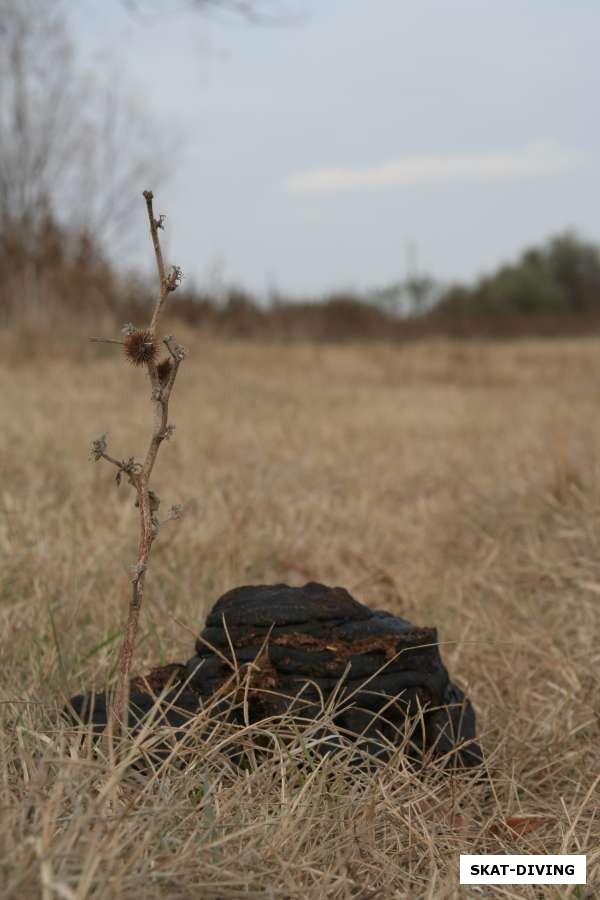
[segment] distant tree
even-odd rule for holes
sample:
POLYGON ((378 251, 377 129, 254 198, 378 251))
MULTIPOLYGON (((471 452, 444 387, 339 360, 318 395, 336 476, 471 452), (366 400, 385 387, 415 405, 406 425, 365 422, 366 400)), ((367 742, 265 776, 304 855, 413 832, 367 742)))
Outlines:
POLYGON ((102 242, 118 231, 121 240, 125 225, 134 211, 132 186, 149 180, 156 183, 165 168, 168 145, 165 138, 149 140, 150 123, 146 114, 126 96, 121 79, 94 80, 77 58, 69 32, 67 15, 62 0, 0 0, 0 235, 9 232, 26 246, 36 242, 43 224, 52 219, 80 233, 85 231, 102 242))
POLYGON ((376 306, 388 313, 403 317, 423 314, 434 306, 439 292, 439 286, 431 276, 414 274, 403 280, 391 283, 380 288, 376 288, 368 292, 364 299, 368 303, 376 306))
POLYGON ((568 232, 548 240, 544 245, 526 250, 516 263, 502 266, 493 274, 482 278, 473 286, 456 285, 444 291, 437 308, 442 311, 462 315, 486 315, 501 316, 558 313, 582 314, 600 311, 600 247, 579 238, 575 233, 568 232))
POLYGON ((581 312, 600 309, 600 248, 595 244, 582 240, 573 232, 568 232, 549 241, 546 247, 544 265, 547 272, 561 287, 568 300, 570 311, 581 312))
POLYGON ((493 276, 481 282, 475 294, 477 306, 489 313, 500 314, 504 312, 523 314, 560 311, 567 308, 568 302, 560 285, 544 267, 522 262, 514 266, 504 266, 493 276))
POLYGON ((415 274, 407 278, 404 284, 404 289, 408 299, 410 314, 417 315, 423 314, 434 304, 437 291, 436 283, 433 278, 426 275, 419 275, 415 274))

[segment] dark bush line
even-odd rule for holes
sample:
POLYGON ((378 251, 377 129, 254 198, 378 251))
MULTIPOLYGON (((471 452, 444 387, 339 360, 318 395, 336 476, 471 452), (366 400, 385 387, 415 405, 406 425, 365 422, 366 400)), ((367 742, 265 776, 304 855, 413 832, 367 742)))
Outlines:
MULTIPOLYGON (((456 313, 438 308, 418 317, 399 318, 357 299, 336 297, 313 303, 289 303, 266 308, 251 304, 242 308, 235 306, 219 306, 207 300, 198 301, 191 297, 182 297, 173 307, 173 314, 187 323, 224 338, 237 339, 336 342, 379 340, 401 341, 430 337, 497 339, 509 339, 522 336, 540 337, 585 336, 600 331, 600 310, 577 314, 565 312, 530 315, 456 313)), ((135 312, 132 308, 129 316, 135 318, 135 312)))
MULTIPOLYGON (((218 298, 202 290, 179 290, 172 306, 172 315, 190 325, 227 339, 302 341, 410 340, 424 337, 491 338, 583 336, 600 330, 600 248, 567 233, 527 251, 513 264, 504 266, 470 286, 456 285, 434 291, 438 302, 426 311, 402 316, 388 299, 395 296, 410 300, 410 281, 368 295, 350 292, 333 294, 314 300, 297 301, 279 297, 266 305, 241 288, 231 287, 218 298)), ((25 321, 45 325, 59 317, 73 321, 93 319, 106 310, 116 322, 137 321, 152 299, 150 286, 138 276, 120 274, 104 257, 90 234, 68 234, 48 218, 37 232, 24 240, 18 227, 0 229, 0 325, 6 327, 25 321)))

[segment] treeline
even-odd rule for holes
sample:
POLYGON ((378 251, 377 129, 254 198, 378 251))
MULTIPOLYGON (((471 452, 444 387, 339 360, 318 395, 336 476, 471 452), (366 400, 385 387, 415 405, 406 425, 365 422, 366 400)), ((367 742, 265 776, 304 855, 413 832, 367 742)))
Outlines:
MULTIPOLYGON (((456 336, 491 336, 583 334, 600 325, 600 247, 569 232, 525 251, 515 263, 505 265, 471 285, 453 285, 444 289, 429 278, 412 279, 369 292, 347 292, 302 300, 276 296, 265 300, 234 286, 215 292, 200 289, 179 291, 173 296, 172 313, 188 323, 224 337, 266 339, 313 340, 404 339, 434 334, 456 336)), ((48 214, 32 233, 16 227, 0 229, 0 323, 5 327, 20 322, 50 325, 59 322, 89 322, 109 317, 116 323, 140 320, 152 299, 151 288, 141 276, 116 272, 90 233, 62 228, 48 214)))
POLYGON ((583 240, 573 233, 567 233, 551 239, 542 246, 527 249, 514 264, 504 265, 491 275, 482 278, 472 287, 458 285, 446 290, 438 305, 438 311, 463 316, 481 315, 496 317, 545 315, 554 313, 577 316, 595 314, 600 308, 600 248, 594 244, 583 240))
MULTIPOLYGON (((167 140, 169 132, 137 100, 132 106, 124 80, 104 71, 100 80, 91 78, 82 55, 78 54, 66 6, 41 0, 3 0, 0 33, 0 223, 0 326, 26 325, 88 328, 109 317, 112 324, 144 320, 152 298, 150 286, 138 274, 125 274, 110 261, 119 259, 133 216, 139 216, 139 187, 160 183, 159 172, 175 166, 173 141, 167 140)), ((234 285, 216 290, 178 289, 170 306, 174 313, 191 324, 228 337, 321 340, 400 339, 432 334, 458 335, 579 334, 600 326, 600 247, 567 233, 526 251, 519 259, 470 285, 442 285, 421 273, 367 292, 345 292, 318 298, 258 297, 234 285)))

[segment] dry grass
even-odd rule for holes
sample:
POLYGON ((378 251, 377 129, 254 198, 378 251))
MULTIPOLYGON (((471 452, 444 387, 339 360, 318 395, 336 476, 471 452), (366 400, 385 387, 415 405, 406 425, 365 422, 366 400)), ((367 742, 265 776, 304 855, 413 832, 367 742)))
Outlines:
MULTIPOLYGON (((111 678, 128 593, 127 568, 135 558, 136 514, 128 487, 117 492, 110 467, 86 462, 89 440, 107 429, 115 455, 141 452, 147 432, 140 374, 115 361, 113 348, 76 350, 58 342, 31 357, 30 342, 4 334, 0 504, 2 699, 0 878, 4 898, 291 898, 590 897, 589 888, 458 888, 459 852, 588 853, 588 884, 600 885, 600 650, 599 341, 491 345, 430 343, 410 346, 294 347, 222 344, 187 335, 190 353, 171 404, 177 431, 158 464, 156 484, 165 506, 193 497, 197 504, 187 519, 164 530, 154 550, 137 662, 139 672, 156 662, 185 659, 210 604, 223 590, 242 583, 317 579, 346 586, 361 599, 439 628, 446 663, 477 705, 492 787, 469 776, 416 778, 397 759, 374 774, 349 777, 345 756, 318 766, 311 748, 315 734, 285 736, 285 726, 265 723, 274 750, 235 771, 227 758, 225 732, 202 744, 186 770, 172 766, 147 779, 76 743, 56 716, 64 695, 111 678), (499 824, 516 815, 544 819, 543 826, 517 837, 499 824)), ((248 729, 244 738, 250 745, 260 729, 248 729)))

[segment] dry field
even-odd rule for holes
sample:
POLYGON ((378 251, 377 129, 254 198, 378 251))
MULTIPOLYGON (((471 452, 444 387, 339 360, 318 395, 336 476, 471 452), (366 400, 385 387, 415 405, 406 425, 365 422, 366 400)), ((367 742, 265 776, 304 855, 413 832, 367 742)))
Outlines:
POLYGON ((128 590, 128 568, 135 558, 136 516, 129 487, 116 488, 112 468, 88 461, 89 441, 106 430, 115 456, 140 455, 146 444, 148 407, 143 376, 123 363, 114 348, 4 334, 0 336, 2 392, 0 517, 2 682, 0 892, 3 898, 137 898, 357 899, 593 897, 600 892, 600 339, 489 345, 431 342, 406 346, 275 346, 220 344, 199 335, 184 336, 189 353, 171 401, 176 438, 162 448, 155 483, 164 504, 193 500, 187 519, 164 528, 154 548, 136 667, 187 658, 208 607, 226 588, 245 583, 318 580, 347 587, 360 599, 438 628, 446 664, 476 704, 490 778, 413 774, 399 757, 372 776, 350 775, 344 756, 318 764, 310 749, 314 735, 287 735, 284 722, 246 730, 244 741, 268 733, 273 751, 234 770, 225 751, 229 736, 216 733, 185 768, 176 763, 147 778, 78 742, 56 714, 65 696, 111 678, 128 590), (458 887, 459 852, 588 853, 588 887, 458 887))

